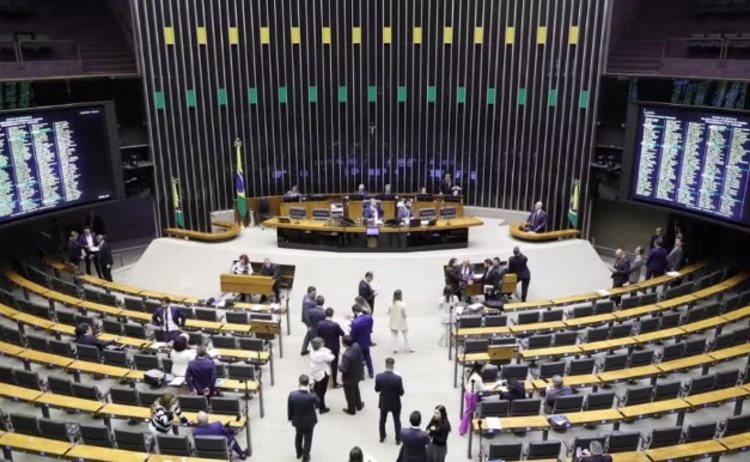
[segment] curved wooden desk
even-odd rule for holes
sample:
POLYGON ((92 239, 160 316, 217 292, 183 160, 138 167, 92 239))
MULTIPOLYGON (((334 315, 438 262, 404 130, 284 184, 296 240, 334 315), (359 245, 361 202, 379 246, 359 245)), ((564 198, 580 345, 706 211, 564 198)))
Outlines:
POLYGON ((225 229, 218 233, 196 231, 178 228, 166 228, 165 233, 170 237, 181 238, 203 242, 212 243, 230 241, 239 235, 241 229, 239 224, 221 221, 214 221, 211 225, 225 229))
POLYGON ((524 241, 537 242, 552 241, 560 239, 571 238, 578 236, 581 232, 576 229, 570 229, 546 232, 539 233, 527 232, 522 229, 520 224, 514 224, 510 226, 510 235, 515 238, 524 241))

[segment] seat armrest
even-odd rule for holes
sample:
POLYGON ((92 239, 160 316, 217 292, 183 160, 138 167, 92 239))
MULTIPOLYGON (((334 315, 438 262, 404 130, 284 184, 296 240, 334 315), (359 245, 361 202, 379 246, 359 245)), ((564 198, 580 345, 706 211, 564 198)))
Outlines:
POLYGON ((572 442, 564 441, 563 440, 563 445, 565 449, 565 453, 566 457, 570 456, 574 449, 572 445, 573 444, 572 442))
POLYGON ((625 399, 625 395, 618 395, 616 392, 615 394, 615 398, 617 402, 617 406, 618 408, 623 406, 625 399))

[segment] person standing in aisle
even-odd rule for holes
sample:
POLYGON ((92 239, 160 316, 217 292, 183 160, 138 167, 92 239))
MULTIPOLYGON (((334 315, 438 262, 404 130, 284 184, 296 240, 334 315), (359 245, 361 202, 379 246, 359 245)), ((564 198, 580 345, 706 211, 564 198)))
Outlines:
POLYGON ((364 379, 363 355, 360 345, 353 341, 352 337, 348 335, 343 337, 342 344, 346 349, 342 355, 339 367, 347 405, 343 412, 351 415, 355 415, 357 411, 364 408, 359 388, 359 382, 364 379))
POLYGON ((313 390, 320 400, 319 409, 320 414, 325 414, 331 410, 325 406, 325 395, 327 391, 330 373, 330 365, 334 358, 334 356, 328 348, 324 347, 324 343, 323 339, 319 337, 315 337, 311 342, 312 350, 310 354, 311 374, 311 379, 314 381, 313 390))
POLYGON ((506 272, 516 274, 518 282, 521 283, 521 301, 525 302, 527 298, 528 290, 530 282, 530 272, 527 264, 529 259, 520 251, 519 247, 514 247, 513 252, 513 256, 510 257, 508 263, 508 271, 506 272))
POLYGON ((373 379, 374 373, 370 351, 371 343, 371 337, 373 325, 373 320, 371 315, 362 311, 361 306, 355 304, 352 308, 354 316, 351 325, 350 335, 354 342, 360 345, 367 368, 369 377, 373 379))
POLYGON ((299 389, 289 393, 287 410, 288 420, 295 429, 295 445, 296 457, 304 462, 309 462, 314 428, 317 423, 317 415, 316 408, 318 408, 320 401, 316 395, 310 391, 310 380, 308 376, 303 374, 299 378, 299 389))
POLYGON ((371 311, 370 315, 374 315, 374 304, 378 291, 372 287, 372 283, 374 278, 374 275, 372 271, 367 271, 363 280, 360 281, 358 289, 358 294, 366 300, 369 305, 371 311))
POLYGON ((427 447, 427 458, 428 462, 445 462, 447 454, 447 440, 448 436, 451 431, 451 426, 448 420, 446 408, 442 405, 437 405, 434 411, 432 418, 426 427, 431 440, 427 447))
POLYGON ((338 368, 341 340, 345 333, 339 324, 333 320, 334 310, 330 307, 325 310, 326 318, 318 324, 318 336, 323 339, 325 347, 333 354, 334 358, 330 364, 331 382, 332 388, 340 388, 341 386, 338 380, 338 368))
POLYGON ((401 442, 400 438, 401 424, 400 418, 401 408, 401 397, 404 393, 402 377, 394 372, 395 359, 388 357, 385 361, 385 371, 378 374, 375 379, 375 392, 379 394, 379 407, 380 411, 379 428, 379 434, 381 444, 386 438, 385 424, 389 413, 391 413, 393 419, 395 439, 397 444, 401 442))
POLYGON ((408 340, 407 308, 402 299, 403 298, 401 290, 396 290, 393 295, 393 298, 389 306, 388 312, 389 318, 389 327, 391 331, 393 340, 393 351, 395 355, 398 351, 398 337, 399 331, 402 335, 404 340, 405 352, 410 353, 414 351, 410 348, 408 340))
POLYGON ((315 286, 309 286, 306 294, 303 299, 302 304, 301 320, 306 325, 306 332, 301 349, 301 355, 303 356, 309 354, 309 344, 312 338, 312 335, 310 323, 308 316, 308 310, 317 306, 316 297, 317 294, 315 286))

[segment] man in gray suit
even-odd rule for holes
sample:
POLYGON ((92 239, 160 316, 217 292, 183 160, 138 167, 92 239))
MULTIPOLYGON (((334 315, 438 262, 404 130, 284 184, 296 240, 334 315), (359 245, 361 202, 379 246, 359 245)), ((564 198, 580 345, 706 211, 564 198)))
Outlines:
MULTIPOLYGON (((611 277, 613 280, 613 288, 622 287, 628 280, 630 272, 630 262, 621 249, 616 249, 615 256, 616 260, 614 266, 610 268, 612 274, 611 277)), ((611 298, 615 304, 619 305, 621 297, 617 296, 611 298)))
POLYGON ((553 411, 557 397, 572 395, 573 391, 571 387, 565 385, 561 376, 555 375, 552 379, 552 386, 546 389, 544 405, 544 412, 549 414, 553 411))
POLYGON ((681 269, 684 262, 684 253, 682 245, 682 238, 676 238, 675 243, 673 248, 667 256, 667 271, 678 271, 681 269))
POLYGON ((635 249, 635 256, 633 260, 630 264, 629 284, 634 284, 638 283, 641 277, 642 268, 645 262, 643 257, 644 253, 644 249, 640 246, 635 249))
POLYGON ((303 356, 309 354, 309 344, 313 337, 311 331, 312 329, 311 322, 308 315, 308 310, 315 308, 318 304, 316 299, 317 293, 315 286, 309 286, 302 302, 302 306, 301 321, 305 324, 307 329, 301 349, 301 355, 303 356))

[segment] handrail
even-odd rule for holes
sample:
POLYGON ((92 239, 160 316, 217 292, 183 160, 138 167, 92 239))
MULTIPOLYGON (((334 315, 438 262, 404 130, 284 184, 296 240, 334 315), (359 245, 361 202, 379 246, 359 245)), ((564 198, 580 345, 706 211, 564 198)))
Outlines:
POLYGON ((721 63, 721 67, 725 66, 728 59, 728 52, 730 47, 732 43, 750 42, 750 37, 732 37, 726 39, 726 50, 724 54, 723 60, 721 63))
MULTIPOLYGON (((82 56, 79 43, 75 40, 59 40, 47 39, 41 40, 38 39, 34 40, 16 40, 17 58, 21 67, 24 67, 24 62, 22 48, 22 44, 26 43, 33 44, 73 44, 74 46, 77 57, 76 61, 78 62, 79 67, 82 67, 82 56)), ((49 61, 55 61, 54 59, 49 61)))
POLYGON ((16 64, 20 62, 19 55, 19 50, 17 42, 14 40, 0 40, 0 44, 11 44, 13 49, 16 64))
POLYGON ((716 41, 720 42, 720 51, 719 62, 721 67, 722 60, 726 52, 726 41, 724 38, 710 37, 705 37, 699 38, 695 37, 685 38, 681 38, 668 38, 664 40, 662 47, 662 52, 659 65, 660 68, 664 66, 664 62, 666 57, 667 46, 669 42, 697 42, 716 41))

